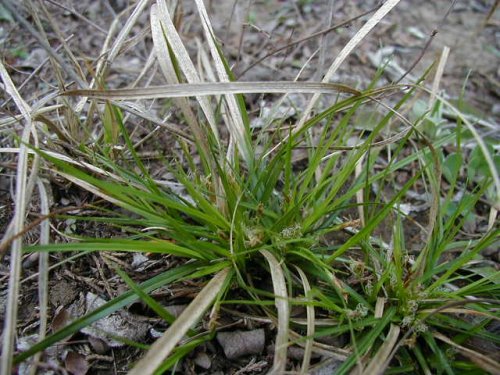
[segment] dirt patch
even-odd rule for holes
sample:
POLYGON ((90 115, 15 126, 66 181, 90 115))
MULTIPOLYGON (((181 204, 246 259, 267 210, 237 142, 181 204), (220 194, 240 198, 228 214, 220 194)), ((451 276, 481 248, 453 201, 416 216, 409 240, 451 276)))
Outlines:
MULTIPOLYGON (((419 2, 401 1, 356 49, 348 60, 339 70, 334 80, 344 83, 363 86, 373 78, 376 68, 370 60, 370 55, 382 51, 385 57, 391 58, 401 71, 387 71, 387 82, 399 79, 419 57, 431 35, 438 31, 417 66, 411 71, 409 77, 419 77, 438 57, 445 45, 451 49, 442 84, 448 95, 457 98, 467 77, 466 101, 481 109, 486 117, 493 115, 498 117, 499 106, 494 107, 498 100, 500 72, 498 61, 500 54, 500 37, 498 30, 500 11, 492 12, 494 1, 457 1, 449 13, 451 2, 419 2)), ((363 20, 358 20, 325 35, 290 47, 275 55, 270 56, 252 69, 245 71, 256 60, 283 46, 375 8, 378 1, 335 1, 332 8, 330 1, 320 1, 297 3, 272 2, 268 5, 256 4, 250 8, 243 4, 227 0, 214 2, 212 7, 215 26, 229 56, 233 56, 236 72, 245 72, 241 78, 245 80, 292 79, 301 71, 301 79, 320 79, 323 71, 362 24, 363 20), (312 56, 322 46, 324 52, 312 56)))

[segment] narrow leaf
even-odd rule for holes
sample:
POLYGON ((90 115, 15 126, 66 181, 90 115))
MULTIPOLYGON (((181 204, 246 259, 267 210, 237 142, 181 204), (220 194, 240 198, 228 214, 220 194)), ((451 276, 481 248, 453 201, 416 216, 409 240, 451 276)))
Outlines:
POLYGON ((230 269, 226 268, 218 273, 200 292, 173 324, 164 334, 163 336, 154 343, 146 354, 135 366, 129 373, 129 375, 136 375, 153 374, 162 364, 179 342, 193 325, 201 318, 205 311, 210 305, 221 291, 221 289, 224 285, 230 269))
POLYGON ((268 374, 276 374, 276 375, 284 373, 287 360, 288 336, 289 314, 289 308, 287 298, 287 289, 284 275, 280 264, 273 254, 267 250, 261 250, 262 255, 265 257, 270 267, 275 297, 275 303, 278 313, 278 330, 275 345, 275 353, 273 366, 268 374))

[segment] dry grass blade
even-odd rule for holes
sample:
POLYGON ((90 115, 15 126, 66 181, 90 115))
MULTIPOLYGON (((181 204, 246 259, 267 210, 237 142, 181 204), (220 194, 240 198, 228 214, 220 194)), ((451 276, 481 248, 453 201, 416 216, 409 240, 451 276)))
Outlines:
MULTIPOLYGON (((244 124, 236 98, 232 95, 225 95, 227 110, 224 114, 227 126, 243 157, 248 162, 253 159, 253 151, 247 136, 247 131, 244 124)), ((206 10, 203 1, 199 0, 195 0, 196 5, 202 21, 202 24, 206 37, 219 79, 222 82, 229 82, 230 79, 218 50, 213 30, 206 10)))
POLYGON ((188 141, 193 141, 193 138, 181 129, 180 126, 175 125, 162 120, 149 112, 143 107, 134 103, 128 102, 121 102, 116 104, 117 106, 130 113, 168 130, 169 131, 183 138, 188 141))
POLYGON ((444 71, 445 66, 450 52, 450 47, 444 46, 442 51, 438 65, 433 82, 431 92, 432 90, 429 100, 429 111, 433 108, 436 100, 436 96, 438 92, 440 84, 444 71))
MULTIPOLYGON (((310 361, 314 342, 313 341, 313 337, 315 333, 315 313, 314 306, 309 304, 306 306, 307 318, 307 335, 306 344, 304 350, 304 355, 300 374, 307 374, 309 369, 310 361)), ((305 273, 298 267, 296 267, 301 279, 304 289, 304 293, 307 299, 307 296, 311 290, 309 282, 305 273)))
POLYGON ((136 375, 153 374, 156 370, 163 362, 191 327, 200 319, 203 314, 220 292, 225 282, 230 269, 224 269, 214 276, 212 280, 204 287, 188 306, 163 335, 163 336, 154 343, 146 354, 129 373, 129 375, 136 375))
MULTIPOLYGON (((108 50, 114 31, 118 28, 120 17, 115 17, 109 29, 108 34, 101 50, 101 56, 106 56, 106 58, 100 60, 97 66, 95 76, 90 83, 90 87, 95 87, 96 82, 102 82, 107 72, 108 67, 111 65, 125 45, 126 39, 138 19, 149 2, 149 0, 142 0, 137 2, 134 9, 123 26, 110 49, 108 50)), ((82 98, 76 106, 75 112, 80 112, 85 104, 86 98, 82 98)))
MULTIPOLYGON (((35 23, 38 27, 39 33, 48 45, 50 45, 48 37, 45 30, 44 24, 48 24, 54 32, 59 40, 59 42, 76 74, 81 77, 81 79, 85 81, 84 74, 79 64, 77 59, 62 32, 58 24, 54 19, 51 13, 47 9, 42 1, 38 1, 38 8, 35 9, 34 5, 31 0, 26 2, 30 10, 30 14, 35 23), (44 15, 44 23, 43 23, 39 16, 39 12, 44 15)), ((58 67, 54 65, 54 69, 58 69, 58 67)))
MULTIPOLYGON (((91 88, 95 87, 97 82, 105 75, 105 71, 107 67, 108 60, 103 57, 108 53, 114 31, 118 28, 120 18, 115 17, 109 28, 108 33, 100 51, 100 55, 102 58, 98 61, 97 66, 95 71, 95 75, 92 79, 89 86, 91 88)), ((83 109, 88 98, 82 98, 75 107, 75 112, 80 113, 83 109)))
MULTIPOLYGON (((359 219, 361 224, 361 228, 365 226, 365 211, 364 206, 365 208, 364 201, 364 189, 359 189, 356 193, 356 201, 358 208, 359 219)), ((359 159, 356 164, 355 169, 355 178, 360 178, 358 177, 362 174, 363 168, 363 162, 365 158, 366 153, 359 158, 359 159)))
POLYGON ((287 289, 284 275, 280 264, 273 254, 267 250, 261 250, 262 255, 265 257, 270 267, 275 297, 275 303, 278 313, 278 323, 275 347, 275 353, 273 366, 268 374, 280 374, 284 373, 287 360, 288 339, 289 313, 289 308, 287 298, 287 289))
POLYGON ((12 2, 11 0, 6 0, 2 2, 7 9, 16 19, 32 36, 44 49, 61 67, 73 80, 78 83, 80 87, 88 87, 85 81, 81 79, 79 75, 75 72, 73 68, 65 62, 63 58, 53 49, 33 26, 23 17, 21 13, 12 2))
MULTIPOLYGON (((48 303, 48 288, 49 258, 49 254, 43 252, 39 254, 38 285, 39 311, 40 317, 39 340, 44 340, 47 331, 48 303)), ((40 210, 41 214, 47 217, 50 213, 49 208, 49 198, 44 184, 42 180, 38 178, 37 184, 40 200, 40 210)), ((50 239, 50 223, 48 219, 42 221, 40 224, 40 244, 45 245, 49 243, 50 239)), ((33 362, 35 364, 39 362, 39 359, 42 353, 40 352, 35 355, 33 362)), ((36 374, 36 364, 31 369, 30 374, 36 374)))
MULTIPOLYGON (((29 106, 20 96, 2 62, 0 60, 0 76, 5 86, 5 90, 13 99, 26 121, 26 125, 23 131, 21 146, 19 150, 16 176, 15 199, 15 206, 14 217, 12 223, 12 233, 17 233, 23 229, 26 209, 27 187, 28 155, 28 149, 26 145, 29 141, 32 125, 29 106)), ((2 359, 0 369, 1 374, 11 374, 17 317, 19 288, 19 282, 21 273, 22 243, 22 238, 17 238, 12 242, 11 251, 8 296, 3 331, 2 359)))
MULTIPOLYGON (((322 82, 329 82, 340 66, 347 57, 359 43, 392 9, 394 7, 398 4, 400 0, 387 0, 375 13, 352 38, 342 50, 334 61, 325 75, 322 82)), ((303 113, 298 125, 294 131, 299 131, 305 123, 309 116, 319 97, 319 94, 315 94, 303 113)))
MULTIPOLYGON (((156 10, 158 11, 157 20, 155 23, 157 36, 154 38, 154 42, 161 68, 165 75, 165 69, 169 69, 166 75, 167 82, 172 83, 178 82, 176 74, 173 69, 172 63, 169 56, 171 52, 177 60, 180 69, 189 83, 200 83, 201 80, 185 46, 172 21, 170 13, 164 0, 159 0, 156 7, 152 7, 151 13, 156 15, 156 10), (170 47, 170 50, 166 44, 167 40, 170 47)), ((196 97, 210 125, 213 134, 219 139, 218 135, 218 131, 212 106, 208 98, 203 98, 201 95, 196 97)), ((152 19, 152 27, 153 25, 153 17, 152 19)))
POLYGON ((127 35, 131 32, 132 28, 149 2, 149 0, 140 0, 136 5, 132 13, 127 20, 125 24, 118 35, 108 55, 106 63, 111 64, 118 55, 122 47, 125 42, 127 35))
POLYGON ((386 361, 397 342, 399 335, 400 331, 400 327, 396 325, 392 324, 391 325, 389 332, 384 342, 379 349, 368 365, 364 370, 362 374, 365 375, 378 375, 383 374, 389 363, 386 361))
MULTIPOLYGON (((167 44, 165 43, 164 32, 158 14, 158 8, 155 3, 152 5, 150 14, 151 18, 151 29, 156 56, 162 72, 167 82, 171 84, 177 84, 179 83, 177 75, 170 58, 170 53, 167 44)), ((197 121, 196 117, 188 102, 185 98, 174 98, 174 102, 180 109, 184 116, 196 139, 204 139, 203 132, 197 121)), ((215 126, 212 120, 212 115, 210 111, 208 115, 210 118, 209 122, 211 125, 213 130, 215 126)))
MULTIPOLYGON (((110 172, 97 167, 90 163, 85 162, 76 160, 70 157, 56 152, 50 151, 44 151, 47 155, 58 159, 67 163, 81 167, 86 169, 94 173, 109 177, 114 180, 121 182, 125 182, 126 180, 116 174, 110 172)), ((0 148, 0 152, 5 153, 19 153, 22 148, 0 148)), ((31 155, 36 154, 34 150, 27 150, 27 153, 31 155)), ((140 188, 140 186, 136 184, 133 184, 134 187, 140 188)), ((55 172, 59 173, 56 169, 55 172)))
POLYGON ((379 319, 383 317, 384 309, 385 309, 386 299, 385 297, 377 297, 377 300, 375 308, 374 317, 379 319))
POLYGON ((175 84, 143 88, 127 89, 105 90, 71 90, 61 93, 61 95, 85 96, 93 98, 123 100, 171 98, 195 96, 220 95, 229 93, 231 94, 262 93, 313 93, 332 94, 343 93, 355 95, 360 95, 361 92, 345 85, 333 83, 299 82, 291 81, 276 81, 262 82, 259 81, 255 82, 234 82, 175 84))
POLYGON ((434 332, 433 335, 436 338, 452 346, 458 350, 461 354, 468 358, 477 365, 489 373, 496 375, 500 375, 500 364, 496 361, 482 354, 470 349, 457 344, 444 335, 438 332, 434 332))
MULTIPOLYGON (((22 114, 20 115, 15 115, 0 119, 0 127, 1 131, 11 131, 10 126, 20 121, 24 118, 22 114), (8 129, 2 129, 6 127, 8 129)), ((34 120, 39 116, 41 116, 46 113, 49 113, 55 110, 63 108, 63 104, 54 105, 48 106, 38 109, 36 107, 32 109, 31 115, 34 120)))

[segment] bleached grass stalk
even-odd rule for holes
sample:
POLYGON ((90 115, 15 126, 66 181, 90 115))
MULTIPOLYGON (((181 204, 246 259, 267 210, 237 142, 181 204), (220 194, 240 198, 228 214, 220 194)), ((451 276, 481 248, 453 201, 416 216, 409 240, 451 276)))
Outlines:
MULTIPOLYGON (((39 254, 38 281, 38 294, 40 322, 39 331, 39 340, 43 340, 45 338, 47 330, 48 312, 48 286, 49 264, 49 254, 43 252, 39 254)), ((37 184, 40 201, 40 213, 46 217, 49 213, 49 198, 43 181, 38 177, 37 184)), ((48 218, 40 223, 40 244, 45 245, 49 244, 50 238, 50 223, 48 218)), ((32 375, 36 374, 37 369, 36 364, 39 362, 42 352, 38 352, 34 357, 33 364, 34 364, 30 371, 32 375)))
POLYGON ((63 93, 63 95, 81 95, 94 98, 121 100, 151 99, 166 98, 180 98, 190 96, 198 96, 219 95, 227 93, 233 94, 272 93, 283 94, 300 93, 305 94, 309 93, 326 94, 336 94, 341 93, 355 95, 361 95, 361 92, 346 85, 331 83, 303 82, 287 81, 255 81, 253 82, 230 82, 179 84, 173 84, 143 88, 106 90, 69 90, 63 93))
MULTIPOLYGON (((141 71, 130 87, 136 87, 140 81, 144 78, 147 72, 153 67, 156 60, 156 56, 154 48, 153 50, 151 50, 146 61, 146 62, 141 70, 141 71)), ((148 79, 151 79, 156 75, 152 74, 151 73, 151 77, 148 79)))
MULTIPOLYGON (((359 217, 361 225, 361 227, 365 227, 365 220, 364 199, 364 189, 359 189, 356 193, 356 200, 359 217)), ((357 161, 355 168, 355 178, 359 178, 362 172, 363 166, 363 162, 365 158, 364 155, 357 161)))
MULTIPOLYGON (((225 114, 226 124, 234 141, 238 147, 238 149, 245 161, 250 164, 254 157, 254 153, 248 135, 248 131, 245 127, 236 98, 232 95, 225 95, 227 110, 225 114)), ((199 0, 195 0, 196 5, 201 19, 203 28, 205 35, 217 73, 220 82, 230 82, 230 79, 218 50, 216 39, 205 7, 203 1, 199 0)), ((233 158, 229 156, 230 161, 233 158)))
MULTIPOLYGON (((155 3, 151 9, 150 15, 151 17, 151 29, 156 56, 162 72, 165 78, 167 83, 178 84, 179 81, 172 63, 169 50, 166 43, 163 28, 158 13, 158 8, 155 3)), ((195 115, 189 104, 188 100, 184 97, 180 97, 178 98, 174 98, 174 102, 180 109, 184 116, 196 139, 202 139, 203 132, 199 125, 195 115)), ((210 108, 208 116, 212 117, 210 108)))
POLYGON ((497 218, 498 213, 498 209, 497 208, 492 206, 490 209, 489 215, 488 218, 488 231, 492 230, 494 228, 497 218))
MULTIPOLYGON (((310 361, 314 342, 313 337, 315 333, 315 311, 314 306, 308 303, 306 307, 307 321, 307 336, 306 343, 304 349, 304 354, 300 372, 302 374, 307 374, 309 370, 310 361)), ((307 302, 311 302, 312 302, 308 296, 311 290, 310 284, 308 279, 305 273, 298 267, 296 267, 297 271, 299 274, 303 285, 304 291, 304 295, 307 302)))
POLYGON ((375 306, 374 317, 379 319, 380 317, 381 319, 384 313, 385 306, 387 302, 385 297, 377 297, 377 301, 375 306))
POLYGON ((198 294, 183 312, 168 329, 164 332, 163 336, 154 343, 146 354, 127 375, 137 375, 154 374, 160 365, 164 362, 175 347, 188 331, 202 316, 205 311, 212 303, 221 291, 224 284, 229 273, 229 269, 226 268, 214 276, 210 281, 198 294))
MULTIPOLYGON (((400 0, 389 0, 384 3, 362 27, 349 41, 345 47, 341 51, 328 70, 323 79, 322 82, 329 82, 343 62, 356 47, 377 24, 398 4, 400 0)), ((319 95, 314 95, 303 114, 298 126, 299 130, 303 125, 309 116, 311 111, 319 98, 319 95)))
POLYGON ((158 118, 151 113, 145 108, 139 104, 131 102, 117 102, 116 105, 127 112, 131 114, 135 115, 152 123, 163 128, 171 133, 181 137, 185 140, 189 142, 193 142, 193 138, 187 133, 179 126, 163 119, 158 118))
MULTIPOLYGON (((108 33, 105 39, 100 52, 101 57, 97 64, 96 71, 96 77, 103 77, 103 72, 106 67, 107 61, 105 56, 109 51, 110 47, 109 47, 112 41, 112 37, 115 31, 118 27, 120 21, 118 17, 113 19, 113 20, 109 28, 108 33)), ((82 97, 78 102, 75 107, 75 112, 80 113, 83 109, 86 103, 88 98, 82 97)), ((94 76, 90 83, 89 88, 95 88, 97 80, 94 76)))
MULTIPOLYGON (((105 58, 101 59, 98 64, 96 70, 96 75, 97 79, 93 78, 89 87, 95 87, 97 82, 103 78, 106 75, 108 67, 111 65, 118 55, 125 42, 127 37, 145 8, 148 4, 150 0, 139 0, 132 13, 127 19, 126 23, 121 29, 111 47, 109 48, 114 32, 118 27, 120 21, 119 17, 114 18, 109 30, 101 51, 101 56, 105 56, 105 58)), ((80 112, 83 108, 88 98, 81 98, 76 107, 76 113, 80 112)))
MULTIPOLYGON (((17 123, 23 119, 23 115, 15 115, 0 119, 0 132, 11 132, 11 126, 17 123)), ((58 104, 54 105, 38 108, 35 105, 32 112, 32 117, 35 118, 37 116, 57 110, 61 109, 65 106, 62 104, 58 104)))
MULTIPOLYGON (((169 56, 169 52, 173 53, 178 62, 178 65, 189 84, 201 83, 200 77, 179 34, 172 21, 170 12, 164 0, 158 0, 155 6, 151 8, 152 23, 155 27, 155 34, 154 42, 160 64, 168 83, 177 83, 178 81, 169 56), (168 41, 170 49, 166 46, 168 41), (162 35, 158 35, 161 31, 162 35)), ((219 141, 219 135, 212 106, 209 99, 201 96, 196 96, 206 118, 217 141, 219 141)))
POLYGON ((377 352, 366 367, 362 373, 362 375, 383 375, 387 367, 388 363, 386 360, 390 354, 392 350, 396 344, 399 337, 400 329, 399 325, 391 324, 389 332, 383 344, 379 348, 377 352))
POLYGON ((445 67, 450 51, 449 47, 444 46, 440 56, 439 62, 437 67, 432 86, 431 90, 431 94, 429 100, 429 111, 433 109, 436 100, 436 96, 438 93, 440 84, 444 71, 445 67))
POLYGON ((268 374, 278 375, 284 373, 287 360, 288 338, 288 330, 290 314, 289 311, 286 281, 280 264, 273 254, 267 250, 260 250, 261 254, 266 258, 270 268, 275 298, 275 303, 278 314, 278 322, 277 333, 275 341, 275 352, 273 366, 268 374))
MULTIPOLYGON (((106 60, 106 64, 111 64, 115 60, 119 53, 127 37, 140 16, 145 8, 148 4, 150 0, 139 0, 136 5, 131 15, 127 19, 126 23, 121 29, 110 50, 106 60)), ((98 73, 103 73, 102 71, 98 73)))
MULTIPOLYGON (((22 98, 16 88, 2 62, 0 60, 0 76, 4 84, 6 92, 12 97, 23 117, 25 121, 25 126, 22 133, 20 149, 19 148, 16 176, 15 199, 15 208, 12 229, 12 233, 17 233, 21 231, 24 225, 27 204, 26 199, 28 164, 28 155, 26 143, 28 144, 33 124, 30 113, 30 107, 22 98)), ((22 237, 15 239, 12 243, 10 257, 10 268, 8 293, 3 330, 2 355, 0 369, 0 374, 10 374, 12 370, 12 364, 14 349, 17 321, 18 302, 21 270, 22 250, 22 237)))

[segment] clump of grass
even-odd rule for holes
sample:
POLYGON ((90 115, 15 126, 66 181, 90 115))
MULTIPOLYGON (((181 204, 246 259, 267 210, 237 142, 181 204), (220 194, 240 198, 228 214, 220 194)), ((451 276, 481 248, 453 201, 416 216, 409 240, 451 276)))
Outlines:
MULTIPOLYGON (((78 150, 73 154, 50 139, 45 145, 29 143, 29 133, 19 140, 19 196, 25 197, 28 153, 44 160, 45 169, 123 210, 95 207, 101 215, 74 217, 79 220, 104 221, 123 229, 123 238, 79 238, 78 242, 45 244, 25 247, 24 252, 57 252, 132 251, 177 256, 186 263, 137 285, 118 265, 116 271, 131 289, 37 343, 27 351, 11 356, 12 336, 4 335, 4 359, 18 364, 86 326, 139 298, 171 325, 132 368, 130 373, 161 373, 172 367, 198 346, 212 339, 217 327, 217 315, 223 306, 252 304, 276 324, 275 351, 271 373, 282 373, 286 370, 288 345, 296 344, 306 348, 300 373, 308 373, 312 352, 326 349, 317 344, 324 336, 348 338, 346 347, 328 349, 343 361, 338 374, 355 370, 365 374, 389 372, 417 373, 482 371, 499 371, 496 362, 467 344, 472 337, 499 342, 486 326, 498 318, 498 271, 480 272, 473 262, 483 250, 498 243, 498 230, 493 224, 477 238, 459 241, 458 234, 480 200, 486 200, 493 213, 498 207, 498 177, 487 146, 464 116, 433 91, 432 106, 410 122, 403 114, 413 106, 412 99, 427 92, 424 79, 414 85, 376 87, 377 77, 365 91, 327 82, 351 50, 398 1, 388 1, 366 24, 330 67, 323 83, 283 82, 234 83, 231 70, 217 43, 202 1, 196 1, 212 65, 201 70, 194 65, 175 27, 165 1, 159 1, 151 8, 151 27, 156 57, 168 86, 105 91, 108 66, 118 54, 129 31, 147 2, 141 0, 110 48, 108 63, 99 64, 89 89, 64 91, 55 100, 64 117, 49 116, 51 109, 27 109, 2 66, 2 77, 26 120, 44 123, 63 141, 78 150), (169 125, 167 129, 175 138, 179 148, 162 162, 184 191, 156 179, 138 151, 139 145, 131 135, 130 113, 164 127, 164 123, 134 101, 167 98, 186 128, 169 125), (260 130, 251 128, 243 94, 258 92, 315 94, 295 128, 280 120, 260 130), (148 294, 158 288, 184 280, 208 280, 181 316, 175 319, 148 294), (472 136, 482 147, 485 169, 477 181, 461 181, 460 171, 467 167, 465 157, 444 158, 443 145, 454 145, 459 156, 462 140, 472 136), (453 132, 429 135, 424 129, 444 105, 456 112, 459 126, 453 132), (414 223, 406 208, 410 192, 430 195, 427 223, 414 223), (419 226, 426 239, 416 255, 406 245, 405 226, 419 226), (380 114, 367 132, 358 133, 353 125, 361 108, 380 114), (312 116, 310 112, 319 94, 330 94, 333 103, 312 116), (92 146, 81 141, 97 117, 100 131, 92 146), (290 319, 290 308, 297 305, 306 307, 306 320, 290 319), (402 182, 396 182, 396 176, 409 167, 413 172, 402 182), (197 324, 209 308, 212 316, 208 325, 197 324), (203 83, 204 72, 218 78, 216 83, 203 83), (272 291, 260 286, 265 279, 272 280, 272 291), (457 200, 454 191, 460 187, 467 191, 457 200), (451 187, 443 190, 442 173, 451 187), (222 136, 221 126, 227 129, 228 137, 222 136), (355 137, 357 145, 346 146, 355 137), (394 136, 387 129, 398 129, 394 136)), ((21 246, 19 239, 14 240, 11 257, 15 263, 21 246)), ((18 215, 12 234, 21 232, 22 222, 18 215)), ((9 313, 14 319, 4 332, 13 332, 16 313, 9 313)), ((152 58, 141 75, 150 69, 152 58)), ((12 270, 14 282, 20 277, 12 270)))

